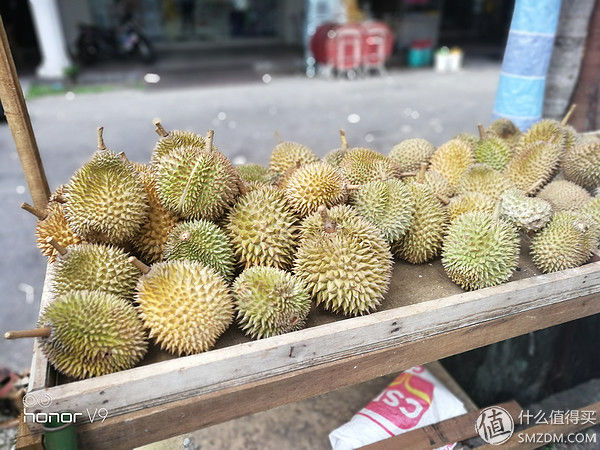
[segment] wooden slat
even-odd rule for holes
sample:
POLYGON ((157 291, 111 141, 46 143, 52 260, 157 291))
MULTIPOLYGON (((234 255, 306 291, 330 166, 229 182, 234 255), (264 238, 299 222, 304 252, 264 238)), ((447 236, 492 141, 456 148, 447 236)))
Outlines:
POLYGON ((23 419, 23 413, 19 417, 19 425, 18 429, 16 442, 15 446, 16 450, 43 450, 44 448, 42 441, 43 439, 41 434, 32 434, 28 426, 23 419))
MULTIPOLYGON (((430 425, 379 441, 360 448, 366 450, 395 450, 399 449, 422 450, 428 450, 449 444, 466 440, 476 436, 477 434, 475 426, 477 419, 481 412, 478 408, 477 410, 434 424, 430 425)), ((515 400, 497 405, 507 410, 509 414, 513 417, 513 421, 516 423, 522 408, 515 400)))
MULTIPOLYGON (((585 296, 565 302, 541 306, 528 311, 496 318, 482 323, 423 337, 388 348, 310 367, 235 386, 109 418, 103 423, 84 424, 78 427, 79 439, 84 449, 120 449, 147 444, 235 418, 328 392, 332 390, 403 370, 418 364, 422 364, 530 332, 591 315, 600 313, 600 296, 585 296)), ((92 408, 104 406, 100 403, 87 405, 92 408)))
POLYGON ((50 191, 27 109, 2 20, 0 16, 0 96, 7 120, 11 130, 25 176, 35 207, 42 211, 46 209, 50 191))

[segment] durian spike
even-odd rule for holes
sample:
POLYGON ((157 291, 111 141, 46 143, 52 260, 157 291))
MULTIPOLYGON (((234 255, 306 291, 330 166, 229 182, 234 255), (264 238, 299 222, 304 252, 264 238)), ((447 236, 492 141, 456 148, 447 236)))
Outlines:
POLYGON ((563 126, 567 125, 567 124, 575 110, 577 105, 575 104, 576 103, 572 104, 560 123, 563 126))
POLYGON ((448 205, 450 203, 450 199, 447 197, 441 194, 437 193, 436 196, 440 202, 444 204, 444 205, 448 205))
POLYGON ((419 183, 423 183, 424 181, 425 173, 428 167, 428 163, 424 162, 423 161, 420 165, 420 167, 419 172, 418 172, 416 181, 419 183))
POLYGON ((12 331, 6 332, 4 335, 5 339, 17 339, 24 338, 45 337, 49 337, 51 333, 51 328, 48 326, 42 327, 28 330, 12 331))
POLYGON ((43 211, 40 210, 29 204, 25 202, 21 204, 21 208, 30 213, 36 216, 39 220, 43 220, 48 216, 47 212, 43 211))
POLYGON ((214 130, 208 130, 205 138, 206 142, 206 147, 208 151, 212 151, 213 149, 214 130))
POLYGON ((241 179, 238 184, 239 195, 241 196, 246 195, 248 191, 246 186, 245 184, 241 179))
POLYGON ((327 209, 324 205, 320 205, 318 209, 323 221, 323 227, 325 232, 329 233, 333 233, 335 232, 337 227, 337 223, 331 219, 328 213, 327 209))
POLYGON ((125 151, 124 153, 123 151, 118 154, 124 161, 129 162, 128 158, 126 156, 125 151))
POLYGON ((179 239, 184 242, 189 240, 191 238, 191 234, 189 231, 185 231, 181 233, 179 239))
POLYGON ((274 133, 275 138, 277 139, 278 143, 282 143, 283 141, 280 135, 276 130, 274 133))
POLYGON ((159 136, 164 137, 168 136, 169 134, 163 127, 159 118, 155 118, 152 122, 155 127, 155 131, 159 136))
POLYGON ((67 249, 56 241, 53 237, 47 237, 46 242, 54 247, 54 248, 59 254, 64 256, 67 252, 67 249))
POLYGON ((485 138, 485 132, 484 128, 482 124, 478 124, 478 129, 480 138, 483 139, 485 138))
POLYGON ((146 274, 150 272, 151 268, 145 264, 135 257, 131 256, 130 258, 129 256, 129 262, 135 266, 137 268, 144 274, 146 274))
POLYGON ((340 129, 341 147, 342 150, 344 151, 348 150, 348 145, 345 133, 346 132, 342 129, 340 129))
POLYGON ((546 182, 546 180, 540 180, 534 184, 527 192, 527 195, 530 196, 535 195, 535 194, 546 182))
POLYGON ((98 144, 97 148, 99 149, 97 150, 107 150, 107 148, 105 145, 103 138, 103 127, 101 126, 97 128, 98 144))

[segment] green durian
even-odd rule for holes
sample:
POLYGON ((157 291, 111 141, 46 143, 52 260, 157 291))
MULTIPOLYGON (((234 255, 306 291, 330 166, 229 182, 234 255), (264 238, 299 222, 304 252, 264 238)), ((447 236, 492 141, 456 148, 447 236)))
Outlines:
POLYGON ((529 130, 522 135, 522 144, 526 145, 538 142, 543 142, 553 144, 557 146, 562 150, 564 150, 566 142, 565 130, 564 130, 562 125, 558 121, 551 119, 543 119, 532 125, 529 130))
POLYGON ((554 174, 557 168, 563 153, 562 147, 552 143, 539 141, 531 143, 527 143, 516 149, 515 155, 508 164, 504 171, 504 175, 508 178, 520 189, 524 191, 528 194, 534 194, 550 180, 554 174))
POLYGON ((267 184, 271 184, 271 176, 267 167, 252 163, 248 163, 237 166, 237 169, 241 178, 243 182, 248 183, 252 183, 257 182, 267 184))
POLYGON ((451 280, 466 290, 473 290, 497 285, 507 281, 516 269, 518 262, 520 238, 516 230, 512 225, 485 212, 469 212, 457 217, 450 225, 442 250, 442 265, 451 280))
POLYGON ((255 266, 244 270, 236 279, 232 288, 237 315, 238 323, 247 335, 254 339, 260 339, 290 332, 303 328, 312 303, 311 298, 303 282, 292 274, 276 268, 255 266))
POLYGON ((555 180, 546 185, 536 196, 550 203, 554 212, 566 210, 578 210, 591 199, 590 194, 583 188, 576 184, 566 180, 555 180))
POLYGON ((491 136, 480 140, 476 146, 474 152, 476 161, 479 163, 483 163, 487 164, 494 169, 499 170, 504 169, 510 160, 513 152, 511 146, 504 140, 495 136, 491 136))
POLYGON ((413 138, 411 139, 407 139, 394 146, 391 150, 388 156, 397 163, 401 172, 409 172, 418 171, 421 163, 427 163, 435 151, 435 147, 425 139, 417 138, 413 138))
POLYGON ((470 192, 477 192, 498 199, 507 190, 514 187, 514 183, 500 172, 492 168, 486 164, 479 163, 473 165, 464 173, 457 186, 456 190, 458 194, 462 194, 470 192))
POLYGON ((503 193, 499 202, 497 211, 500 218, 504 219, 525 232, 533 232, 538 231, 542 228, 549 222, 552 215, 552 206, 547 201, 537 197, 529 197, 522 191, 516 188, 512 188, 503 193))
POLYGON ((562 166, 566 179, 576 183, 588 189, 593 190, 600 185, 600 140, 594 142, 590 140, 589 142, 585 140, 576 144, 564 157, 562 162, 562 166))
POLYGON ((385 156, 374 150, 366 148, 354 148, 349 150, 341 161, 340 168, 344 177, 349 183, 358 185, 368 183, 366 182, 377 180, 383 180, 391 178, 397 178, 401 175, 398 164, 390 158, 385 156))
POLYGON ((151 162, 154 166, 159 161, 161 157, 168 154, 173 150, 181 147, 192 148, 199 150, 205 149, 206 145, 205 138, 195 133, 189 131, 175 130, 168 132, 164 129, 159 120, 155 118, 154 123, 156 133, 160 136, 152 152, 151 162))
POLYGON ((269 167, 270 172, 276 176, 283 176, 287 170, 294 167, 297 163, 303 165, 319 161, 319 159, 310 148, 295 142, 288 141, 286 142, 280 142, 274 149, 271 155, 269 167))

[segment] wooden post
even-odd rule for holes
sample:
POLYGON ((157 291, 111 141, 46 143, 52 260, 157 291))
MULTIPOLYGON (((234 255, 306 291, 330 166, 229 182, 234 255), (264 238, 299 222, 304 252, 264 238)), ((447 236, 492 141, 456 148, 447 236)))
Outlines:
POLYGON ((40 156, 22 91, 10 49, 3 23, 0 17, 0 98, 5 111, 6 117, 12 133, 34 205, 38 210, 46 210, 50 191, 40 156))

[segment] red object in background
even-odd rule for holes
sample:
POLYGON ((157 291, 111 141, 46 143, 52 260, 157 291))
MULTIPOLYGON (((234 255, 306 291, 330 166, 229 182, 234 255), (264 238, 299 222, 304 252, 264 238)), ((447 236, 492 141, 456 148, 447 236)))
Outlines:
POLYGON ((361 25, 357 24, 344 24, 337 27, 333 41, 333 66, 339 70, 346 70, 357 69, 361 66, 362 58, 362 47, 363 31, 361 25))
POLYGON ((364 67, 378 67, 383 65, 387 59, 391 56, 393 48, 393 34, 388 25, 382 22, 369 21, 362 24, 363 35, 362 54, 362 63, 364 67))
POLYGON ((335 34, 335 29, 339 26, 337 23, 327 22, 318 27, 315 32, 310 41, 310 45, 311 51, 317 63, 322 64, 328 64, 328 47, 331 43, 330 31, 335 34))

